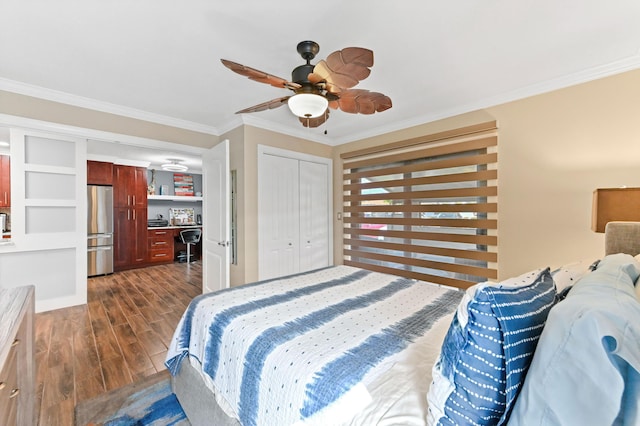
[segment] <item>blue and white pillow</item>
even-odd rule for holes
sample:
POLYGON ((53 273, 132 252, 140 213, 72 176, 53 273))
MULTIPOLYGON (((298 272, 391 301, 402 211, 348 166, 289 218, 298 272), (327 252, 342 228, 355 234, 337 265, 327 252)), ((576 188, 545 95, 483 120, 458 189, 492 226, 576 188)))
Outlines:
POLYGON ((506 423, 525 376, 548 313, 554 303, 556 292, 549 268, 539 269, 501 283, 481 283, 469 289, 460 304, 442 346, 441 354, 433 368, 433 380, 427 397, 429 404, 428 425, 454 425, 465 424, 498 425, 506 423))

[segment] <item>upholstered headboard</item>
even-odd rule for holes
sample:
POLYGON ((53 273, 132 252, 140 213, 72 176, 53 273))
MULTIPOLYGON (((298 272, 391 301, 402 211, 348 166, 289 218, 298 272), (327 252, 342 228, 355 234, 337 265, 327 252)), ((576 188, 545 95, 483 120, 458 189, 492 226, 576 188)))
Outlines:
POLYGON ((640 254, 640 222, 608 222, 605 228, 605 255, 619 253, 629 254, 633 256, 640 254))

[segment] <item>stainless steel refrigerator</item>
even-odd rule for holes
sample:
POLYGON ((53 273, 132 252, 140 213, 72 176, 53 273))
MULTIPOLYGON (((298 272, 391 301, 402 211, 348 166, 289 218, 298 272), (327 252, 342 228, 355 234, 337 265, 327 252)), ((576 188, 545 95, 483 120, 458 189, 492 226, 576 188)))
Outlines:
POLYGON ((88 207, 88 214, 87 218, 88 228, 88 277, 113 273, 113 188, 108 186, 87 185, 88 207))

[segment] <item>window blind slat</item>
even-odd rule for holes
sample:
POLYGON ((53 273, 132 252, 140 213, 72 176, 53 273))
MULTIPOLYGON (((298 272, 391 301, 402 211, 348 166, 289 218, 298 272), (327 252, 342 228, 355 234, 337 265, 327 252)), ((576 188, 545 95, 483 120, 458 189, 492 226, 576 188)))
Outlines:
POLYGON ((497 179, 497 170, 482 170, 484 171, 443 175, 421 177, 419 178, 386 180, 383 182, 378 181, 363 183, 358 183, 346 184, 343 186, 344 190, 355 191, 359 191, 382 186, 387 189, 395 187, 404 186, 426 185, 448 183, 459 182, 457 183, 484 181, 497 179))
POLYGON ((346 205, 343 210, 346 213, 371 212, 411 213, 430 212, 475 212, 480 213, 497 212, 497 203, 485 203, 481 204, 406 204, 358 205, 346 205))
POLYGON ((458 234, 429 232, 409 231, 370 229, 359 229, 346 227, 344 230, 344 235, 372 236, 386 238, 397 238, 423 240, 439 241, 474 244, 492 246, 496 246, 498 241, 497 236, 489 235, 482 235, 458 234))
POLYGON ((411 218, 393 218, 371 217, 352 217, 346 216, 342 218, 345 223, 357 225, 359 224, 376 225, 401 225, 431 227, 452 227, 488 229, 497 229, 497 220, 491 219, 433 219, 411 218))
POLYGON ((418 199, 441 198, 468 197, 484 197, 497 195, 497 187, 493 186, 484 186, 486 187, 465 188, 419 191, 406 191, 367 194, 349 195, 345 195, 343 200, 348 201, 386 200, 409 200, 418 199))
MULTIPOLYGON (((369 169, 365 171, 347 172, 343 174, 344 181, 349 180, 386 175, 402 174, 432 170, 445 169, 457 167, 487 165, 497 162, 497 153, 489 153, 457 158, 428 162, 411 163, 401 166, 392 166, 384 168, 379 168, 369 169)), ((344 169, 347 170, 358 170, 356 169, 344 169)))
POLYGON ((403 276, 409 278, 420 280, 433 283, 466 289, 477 283, 471 281, 451 278, 417 272, 403 269, 387 267, 379 265, 349 260, 344 260, 344 264, 347 265, 384 273, 403 276))
POLYGON ((474 260, 480 260, 488 262, 497 262, 497 253, 493 253, 484 251, 454 249, 429 246, 424 246, 408 244, 400 244, 374 240, 365 240, 346 238, 343 240, 344 246, 349 246, 353 249, 362 248, 381 248, 393 251, 400 251, 408 253, 416 253, 429 254, 438 256, 455 257, 474 260))
POLYGON ((479 276, 489 279, 493 279, 497 278, 497 271, 491 269, 464 265, 413 258, 402 257, 384 254, 345 249, 344 255, 356 258, 363 258, 401 264, 406 265, 410 265, 420 267, 427 269, 432 269, 449 272, 479 276))

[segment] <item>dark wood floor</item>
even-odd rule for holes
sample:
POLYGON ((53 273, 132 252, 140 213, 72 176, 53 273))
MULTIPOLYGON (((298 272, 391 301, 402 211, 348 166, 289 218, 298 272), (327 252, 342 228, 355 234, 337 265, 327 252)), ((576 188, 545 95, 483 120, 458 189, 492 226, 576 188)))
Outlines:
POLYGON ((54 425, 73 426, 73 411, 77 403, 162 370, 167 348, 179 319, 191 299, 202 292, 202 272, 200 262, 189 265, 177 263, 121 272, 103 277, 89 278, 88 283, 88 304, 37 314, 35 323, 36 337, 37 396, 36 400, 38 424, 42 426, 54 425))

